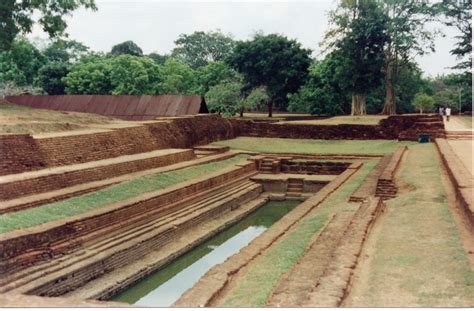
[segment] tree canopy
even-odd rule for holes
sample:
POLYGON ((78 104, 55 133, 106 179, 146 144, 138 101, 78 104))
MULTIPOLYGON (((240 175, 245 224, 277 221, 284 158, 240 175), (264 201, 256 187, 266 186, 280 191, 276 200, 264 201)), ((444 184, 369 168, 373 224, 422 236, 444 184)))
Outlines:
POLYGON ((208 31, 210 32, 197 31, 191 34, 182 34, 175 42, 176 47, 172 50, 172 57, 180 60, 189 66, 194 69, 204 66, 211 62, 222 61, 226 59, 232 52, 236 42, 229 36, 223 34, 218 30, 216 31, 208 31))
POLYGON ((234 50, 234 53, 229 57, 228 61, 231 66, 244 75, 245 81, 249 89, 261 86, 266 86, 270 99, 268 103, 268 110, 269 116, 272 116, 272 111, 274 103, 281 109, 286 109, 287 103, 287 94, 295 92, 305 83, 307 76, 309 66, 311 62, 310 55, 310 50, 302 48, 300 43, 277 34, 264 35, 258 34, 252 39, 254 40, 238 42, 234 50))
POLYGON ((130 40, 123 42, 113 46, 110 53, 115 56, 126 55, 139 56, 143 56, 143 52, 142 50, 137 44, 130 40))
POLYGON ((18 34, 25 34, 31 32, 36 19, 39 26, 52 38, 63 36, 68 25, 63 17, 68 15, 73 11, 81 7, 89 9, 96 10, 95 0, 75 0, 61 1, 39 0, 32 1, 30 0, 1 0, 0 5, 0 51, 9 50, 13 42, 18 34))

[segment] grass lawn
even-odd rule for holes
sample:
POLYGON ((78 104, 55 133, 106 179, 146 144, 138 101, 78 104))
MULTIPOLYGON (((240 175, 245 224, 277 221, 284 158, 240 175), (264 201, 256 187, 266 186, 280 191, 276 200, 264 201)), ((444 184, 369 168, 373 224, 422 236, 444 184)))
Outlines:
POLYGON ((332 154, 377 154, 394 152, 397 147, 403 145, 412 145, 416 142, 400 142, 393 140, 322 140, 300 139, 269 138, 247 137, 239 137, 234 139, 221 141, 214 143, 215 145, 228 146, 233 149, 245 150, 258 152, 281 153, 303 153, 307 154, 311 153, 332 154))
POLYGON ((385 119, 389 116, 375 115, 368 115, 364 116, 337 116, 325 119, 315 120, 309 120, 289 121, 285 121, 280 123, 295 124, 303 124, 326 125, 350 124, 372 125, 376 125, 383 119, 385 119))
POLYGON ((263 307, 270 294, 283 274, 291 268, 304 253, 306 247, 312 237, 321 230, 331 214, 342 209, 354 209, 358 207, 359 203, 347 203, 348 199, 378 162, 378 160, 371 160, 365 164, 359 172, 343 185, 317 208, 309 214, 288 234, 279 241, 266 253, 255 261, 244 276, 238 287, 228 293, 226 296, 222 306, 227 307, 263 307))
POLYGON ((211 173, 235 164, 249 157, 248 155, 239 155, 232 158, 220 161, 195 166, 174 171, 140 177, 91 193, 65 200, 21 211, 9 213, 0 216, 0 234, 17 229, 30 227, 51 221, 75 215, 116 202, 127 199, 132 198, 144 193, 166 188, 175 184, 196 178, 205 176, 211 173))
POLYGON ((474 307, 474 274, 469 265, 455 221, 446 201, 439 164, 433 144, 417 144, 409 147, 407 158, 401 165, 400 180, 407 190, 394 199, 387 201, 388 208, 379 222, 377 232, 373 232, 369 256, 370 260, 365 263, 361 271, 365 271, 359 282, 354 283, 352 288, 359 289, 347 302, 346 306, 363 307, 474 307))

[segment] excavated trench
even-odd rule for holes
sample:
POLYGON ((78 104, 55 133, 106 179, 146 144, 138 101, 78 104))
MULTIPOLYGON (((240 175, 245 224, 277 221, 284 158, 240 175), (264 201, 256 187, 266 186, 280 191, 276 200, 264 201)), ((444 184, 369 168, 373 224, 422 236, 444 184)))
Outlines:
POLYGON ((208 271, 214 266, 223 262, 232 255, 237 253, 248 244, 301 202, 297 200, 271 201, 265 203, 257 210, 234 225, 211 238, 158 271, 140 281, 114 297, 111 300, 129 303, 139 306, 154 307, 167 307, 172 305, 184 292, 190 288, 208 271))

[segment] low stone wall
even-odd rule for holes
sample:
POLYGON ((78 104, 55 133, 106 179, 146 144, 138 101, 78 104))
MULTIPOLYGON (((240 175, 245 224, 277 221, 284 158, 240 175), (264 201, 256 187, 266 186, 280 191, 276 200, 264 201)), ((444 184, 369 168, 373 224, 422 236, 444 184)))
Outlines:
POLYGON ((472 227, 474 227, 474 194, 473 196, 474 188, 474 179, 462 164, 459 158, 454 152, 446 139, 436 139, 435 144, 441 156, 443 163, 447 170, 450 179, 454 186, 456 193, 456 199, 458 203, 462 208, 466 217, 470 222, 472 227))
POLYGON ((338 175, 342 173, 351 163, 337 162, 328 162, 314 161, 308 160, 302 161, 288 160, 282 159, 280 162, 280 173, 301 174, 307 174, 330 175, 338 175))
POLYGON ((328 125, 298 124, 280 124, 277 122, 256 122, 249 120, 245 120, 231 119, 232 124, 238 136, 268 137, 279 138, 306 139, 338 139, 353 140, 390 139, 417 140, 420 133, 429 133, 433 138, 440 137, 444 137, 444 125, 440 116, 436 115, 401 115, 399 116, 391 116, 386 119, 380 121, 379 125, 362 125, 350 124, 328 125))
POLYGON ((395 198, 398 190, 395 184, 394 177, 395 179, 395 174, 398 168, 404 153, 407 149, 406 145, 401 147, 398 147, 396 151, 394 152, 386 166, 382 171, 378 179, 377 184, 375 196, 381 198, 385 200, 395 198))
POLYGON ((195 157, 192 150, 190 149, 178 152, 149 158, 126 162, 83 169, 79 169, 27 179, 23 179, 7 183, 0 183, 0 200, 8 200, 28 195, 37 194, 64 188, 83 183, 111 178, 117 176, 144 170, 173 164, 184 161, 191 160, 195 157))

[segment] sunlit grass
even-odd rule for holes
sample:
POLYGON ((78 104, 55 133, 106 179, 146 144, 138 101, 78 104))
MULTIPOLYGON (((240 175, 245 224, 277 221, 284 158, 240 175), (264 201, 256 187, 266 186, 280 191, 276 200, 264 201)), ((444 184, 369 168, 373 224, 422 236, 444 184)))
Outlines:
POLYGON ((245 150, 257 152, 280 153, 302 153, 307 154, 311 153, 330 154, 348 154, 352 153, 363 154, 378 154, 394 152, 398 146, 414 144, 416 142, 400 142, 393 140, 323 140, 301 139, 271 138, 243 137, 239 137, 234 139, 221 141, 214 143, 215 145, 228 146, 233 149, 245 150))

